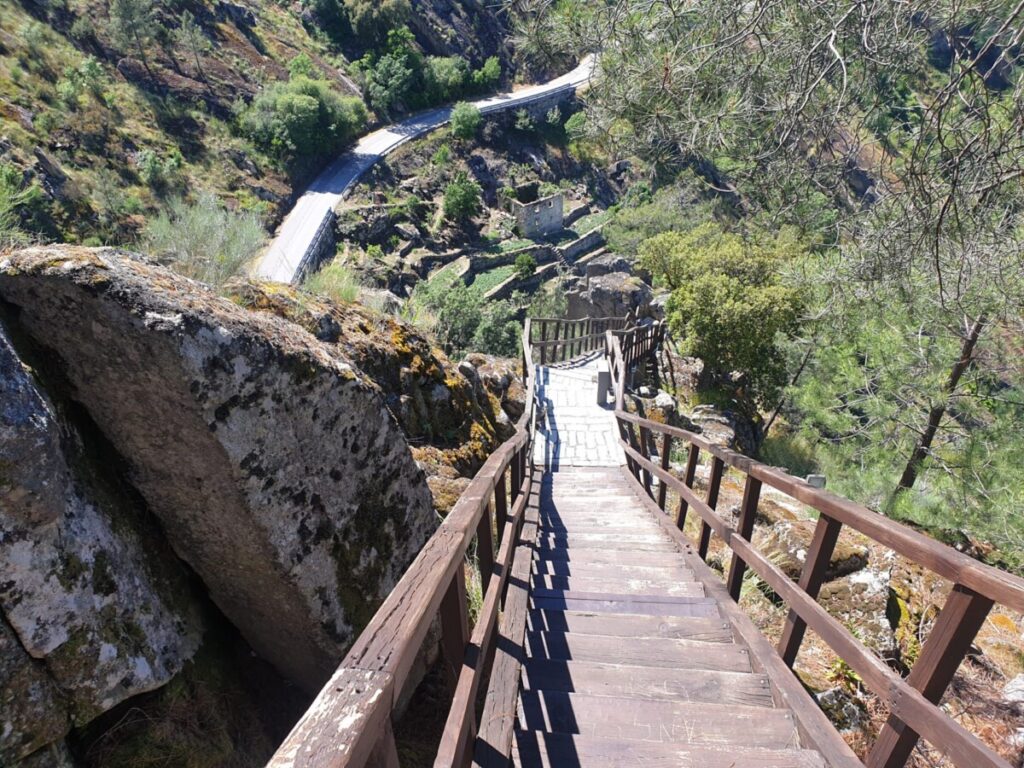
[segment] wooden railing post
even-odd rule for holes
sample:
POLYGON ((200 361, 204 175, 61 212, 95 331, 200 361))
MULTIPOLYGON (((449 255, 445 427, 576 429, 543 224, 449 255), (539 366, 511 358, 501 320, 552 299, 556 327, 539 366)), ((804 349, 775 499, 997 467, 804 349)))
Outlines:
POLYGON ((477 556, 481 581, 481 592, 485 594, 492 574, 495 560, 494 538, 492 530, 492 507, 489 503, 485 508, 477 528, 477 556))
POLYGON ((560 348, 558 342, 562 331, 563 325, 563 321, 557 321, 555 325, 551 355, 551 362, 561 362, 559 355, 560 348))
POLYGON ((441 602, 439 611, 442 635, 442 651, 446 664, 446 670, 449 674, 449 681, 453 688, 462 665, 466 646, 469 641, 469 630, 464 568, 462 563, 459 563, 452 581, 441 602))
MULTIPOLYGON (((762 482, 748 475, 746 479, 737 532, 747 541, 751 541, 755 520, 762 482)), ((728 575, 727 588, 730 595, 735 600, 739 600, 743 576, 746 569, 746 563, 734 551, 728 575)))
POLYGON ((511 491, 510 502, 514 505, 519 495, 522 483, 521 468, 519 453, 521 449, 518 449, 514 455, 510 463, 511 485, 511 491))
POLYGON ((506 477, 506 473, 502 471, 497 478, 494 492, 495 514, 495 518, 498 540, 500 545, 506 524, 508 515, 508 494, 506 477))
MULTIPOLYGON (((993 605, 993 600, 957 583, 953 588, 928 637, 918 659, 906 680, 931 702, 937 704, 951 681, 993 605)), ((866 768, 903 768, 920 736, 900 720, 898 711, 895 706, 865 762, 866 768)))
POLYGON ((367 768, 399 768, 400 764, 390 715, 386 720, 384 730, 367 761, 367 768))
MULTIPOLYGON (((721 483, 725 467, 724 461, 715 455, 712 460, 706 504, 713 510, 716 509, 721 483)), ((698 548, 698 554, 702 560, 706 560, 712 531, 707 522, 702 522, 700 537, 698 548)))
MULTIPOLYGON (((660 464, 662 469, 667 471, 669 468, 672 443, 672 438, 667 432, 662 436, 661 455, 661 460, 660 464)), ((667 499, 667 484, 663 481, 659 481, 659 485, 657 502, 660 509, 664 512, 667 499)))
MULTIPOLYGON (((842 526, 839 522, 825 515, 821 515, 816 525, 812 539, 798 583, 801 589, 811 597, 816 599, 826 576, 828 567, 842 526)), ((778 645, 779 654, 788 666, 792 667, 796 658, 806 630, 806 624, 792 608, 788 614, 781 638, 778 645)))
MULTIPOLYGON (((652 450, 654 446, 654 439, 650 430, 644 427, 638 428, 640 442, 639 449, 642 455, 650 461, 652 450)), ((653 487, 653 474, 648 470, 644 468, 644 484, 649 497, 654 498, 653 487)))
MULTIPOLYGON (((699 447, 692 442, 689 446, 687 464, 684 477, 684 484, 689 488, 693 487, 696 471, 699 461, 699 447)), ((688 508, 688 503, 684 498, 680 498, 677 518, 676 523, 678 530, 684 530, 688 508)))
POLYGON ((548 322, 544 319, 541 323, 541 335, 540 356, 540 365, 546 365, 546 353, 547 347, 545 342, 547 341, 547 332, 548 322))

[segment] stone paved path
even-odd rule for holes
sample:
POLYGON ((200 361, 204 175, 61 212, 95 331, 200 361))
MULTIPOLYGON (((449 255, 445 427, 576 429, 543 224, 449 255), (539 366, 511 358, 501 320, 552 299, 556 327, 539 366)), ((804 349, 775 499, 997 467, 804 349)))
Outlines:
POLYGON ((598 365, 601 355, 595 354, 570 363, 554 367, 537 367, 539 393, 545 416, 535 445, 534 460, 537 465, 556 470, 563 466, 613 467, 624 463, 624 455, 618 444, 613 404, 610 396, 603 407, 596 402, 598 365))

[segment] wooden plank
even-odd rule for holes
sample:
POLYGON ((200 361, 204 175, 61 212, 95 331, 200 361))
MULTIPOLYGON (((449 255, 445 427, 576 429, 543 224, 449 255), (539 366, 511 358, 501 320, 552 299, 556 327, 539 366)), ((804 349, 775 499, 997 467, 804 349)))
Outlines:
POLYGON ((535 559, 532 565, 532 573, 536 575, 579 576, 591 578, 606 578, 644 579, 654 581, 665 581, 669 580, 692 581, 692 571, 674 563, 665 563, 658 565, 625 565, 589 564, 576 561, 548 560, 535 559))
POLYGON ((659 531, 653 528, 651 533, 640 532, 630 533, 614 532, 610 533, 600 532, 582 532, 576 530, 565 533, 561 532, 541 532, 540 541, 543 546, 580 546, 584 548, 601 548, 619 545, 634 545, 660 544, 669 547, 671 551, 678 551, 677 547, 659 531))
POLYGON ((660 616, 633 614, 614 614, 579 611, 556 611, 534 610, 528 614, 528 631, 547 631, 625 637, 663 637, 725 643, 732 642, 733 636, 729 624, 717 618, 660 616))
POLYGON ((531 494, 518 539, 503 608, 499 624, 498 638, 489 687, 485 697, 479 734, 474 745, 474 764, 489 768, 506 765, 511 750, 515 705, 518 692, 522 657, 522 648, 526 630, 526 618, 529 602, 529 577, 534 544, 537 534, 537 494, 531 494))
POLYGON ((612 550, 641 553, 673 553, 678 552, 677 548, 670 542, 666 540, 632 541, 622 541, 613 536, 592 536, 582 535, 568 539, 550 534, 543 534, 537 545, 543 556, 547 556, 553 552, 564 552, 568 555, 570 551, 588 551, 597 550, 608 551, 612 550))
MULTIPOLYGON (((670 465, 672 442, 672 436, 665 434, 662 438, 662 442, 660 452, 660 456, 662 469, 668 471, 670 465)), ((664 511, 667 497, 667 487, 663 482, 659 482, 657 501, 659 508, 664 511)))
POLYGON ((490 504, 488 504, 477 528, 477 555, 481 584, 481 592, 485 594, 494 568, 495 556, 494 540, 492 528, 492 517, 490 504))
POLYGON ((706 744, 752 744, 767 748, 785 748, 798 747, 798 736, 789 712, 761 707, 666 701, 654 701, 551 691, 525 690, 519 700, 519 729, 673 743, 706 744))
MULTIPOLYGON (((821 586, 824 580, 842 526, 839 522, 822 515, 816 524, 813 536, 799 580, 799 585, 811 598, 817 598, 821 586)), ((806 624, 795 611, 790 609, 778 647, 780 656, 790 668, 794 663, 805 633, 806 624)))
MULTIPOLYGON (((752 538, 761 486, 760 481, 748 475, 745 484, 738 526, 738 534, 749 542, 752 538)), ((727 590, 734 600, 739 600, 742 585, 742 581, 746 568, 746 564, 730 541, 733 552, 727 580, 727 590)))
POLYGON ((367 762, 367 768, 401 768, 391 720, 388 718, 385 723, 384 730, 367 762))
MULTIPOLYGON (((691 443, 688 449, 688 458, 683 481, 688 488, 692 488, 694 482, 696 471, 699 461, 699 447, 691 443)), ((682 497, 680 499, 676 523, 678 529, 682 530, 685 524, 688 507, 686 499, 682 497)))
POLYGON ((736 645, 664 638, 634 638, 628 643, 623 643, 619 637, 602 635, 549 632, 527 633, 527 648, 530 659, 616 663, 635 666, 737 672, 751 672, 751 667, 748 652, 736 645))
POLYGON ((1024 579, 984 564, 956 550, 868 508, 826 490, 810 486, 804 480, 713 443, 701 436, 683 429, 651 422, 624 411, 620 405, 614 414, 619 421, 634 424, 643 424, 660 433, 666 433, 696 444, 733 467, 846 525, 953 583, 959 583, 1013 610, 1024 613, 1024 579))
POLYGON ((543 610, 568 610, 607 613, 643 614, 657 616, 700 617, 719 617, 718 605, 715 600, 708 598, 672 598, 673 602, 665 603, 652 602, 640 596, 619 595, 600 598, 595 596, 587 597, 585 593, 553 592, 548 595, 534 595, 531 599, 531 608, 543 610))
POLYGON ((535 590, 582 592, 605 592, 613 590, 619 594, 699 597, 704 595, 703 586, 692 581, 674 580, 653 581, 648 579, 611 578, 547 575, 533 575, 531 581, 535 590))
MULTIPOLYGON (((724 472, 724 462, 716 455, 712 460, 706 503, 709 509, 716 510, 721 482, 724 472)), ((710 543, 711 528, 707 522, 702 520, 698 552, 701 559, 705 561, 710 543)))
MULTIPOLYGON (((993 605, 992 601, 961 585, 954 586, 907 679, 908 683, 919 691, 931 702, 938 704, 993 605)), ((877 739, 865 763, 868 768, 903 768, 919 738, 918 733, 905 724, 894 714, 890 714, 877 739)))
POLYGON ((459 566, 440 605, 441 641, 442 652, 447 663, 447 670, 451 687, 454 688, 461 668, 467 644, 469 640, 468 603, 466 599, 465 576, 465 568, 459 566))
POLYGON ((678 768, 682 767, 719 768, 826 768, 823 759, 814 751, 793 749, 772 750, 749 747, 669 744, 566 734, 516 730, 515 765, 531 768, 571 768, 584 765, 590 768, 620 768, 624 766, 643 766, 647 768, 678 768))
POLYGON ((774 708, 771 686, 766 676, 752 673, 649 667, 587 661, 530 659, 526 663, 523 674, 524 689, 586 693, 593 695, 615 696, 639 700, 662 700, 699 703, 735 704, 754 707, 774 708))
POLYGON ((609 549, 592 549, 575 546, 571 551, 566 549, 546 549, 537 551, 538 560, 542 562, 551 561, 586 564, 671 566, 683 563, 678 552, 609 549))
POLYGON ((333 676, 283 742, 268 764, 268 768, 293 768, 300 765, 306 768, 340 768, 344 766, 362 766, 370 760, 387 728, 390 720, 390 702, 394 694, 394 679, 388 672, 340 668, 333 676), (349 723, 359 727, 339 728, 339 723, 349 723), (387 702, 389 706, 379 706, 379 702, 387 702))
MULTIPOLYGON (((718 575, 688 548, 684 545, 682 559, 704 585, 709 596, 716 601, 721 614, 731 625, 736 636, 750 651, 753 666, 768 675, 776 705, 791 710, 804 745, 820 751, 830 768, 863 768, 862 764, 806 690, 776 653, 774 647, 736 603, 732 601, 718 575)), ((655 517, 669 535, 676 537, 681 546, 687 541, 684 534, 661 515, 656 505, 644 503, 641 497, 641 502, 650 514, 655 517)), ((631 476, 623 470, 623 477, 630 481, 631 476)))
POLYGON ((475 708, 480 683, 493 651, 493 637, 497 629, 497 619, 518 537, 519 526, 523 519, 527 496, 523 496, 513 509, 497 555, 494 577, 486 588, 479 616, 464 657, 453 699, 435 761, 435 768, 451 768, 464 766, 476 735, 475 708))

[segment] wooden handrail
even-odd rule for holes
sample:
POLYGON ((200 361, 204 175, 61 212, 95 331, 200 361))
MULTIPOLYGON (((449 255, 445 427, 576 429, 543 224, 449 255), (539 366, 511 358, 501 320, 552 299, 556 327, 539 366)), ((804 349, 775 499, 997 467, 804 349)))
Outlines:
POLYGON ((702 520, 698 554, 705 559, 711 532, 717 534, 733 553, 727 585, 733 599, 738 599, 743 571, 748 567, 788 605, 790 611, 777 652, 792 667, 807 627, 813 629, 861 678, 889 710, 889 717, 865 762, 871 768, 898 768, 904 765, 920 735, 963 768, 1011 768, 1009 764, 948 715, 937 705, 994 603, 1024 612, 1024 580, 979 562, 908 527, 856 503, 712 442, 697 434, 625 412, 629 372, 642 356, 653 352, 650 339, 658 334, 649 326, 608 333, 607 346, 616 397, 616 417, 628 470, 636 484, 664 513, 669 487, 681 498, 676 524, 680 530, 690 509, 702 520), (902 678, 873 654, 815 600, 843 524, 848 525, 879 544, 953 582, 953 588, 907 679, 902 678), (761 484, 769 486, 818 511, 820 515, 799 581, 794 581, 751 544, 761 484), (737 528, 714 511, 723 472, 728 465, 746 475, 746 485, 737 528), (713 458, 707 499, 701 499, 692 488, 698 456, 704 450, 713 458), (689 446, 687 468, 682 481, 669 470, 668 455, 676 438, 689 446), (662 435, 660 463, 652 460, 653 434, 662 435), (657 498, 652 491, 652 478, 659 480, 657 498))
POLYGON ((390 721, 433 620, 440 615, 443 653, 456 688, 436 766, 461 766, 476 729, 473 706, 488 655, 492 652, 500 602, 508 582, 509 564, 533 484, 532 446, 536 428, 535 383, 528 318, 523 331, 523 377, 527 387, 527 407, 517 423, 515 434, 490 456, 357 639, 344 660, 268 763, 269 768, 291 768, 299 763, 306 768, 360 768, 368 763, 397 765, 397 753, 390 721), (482 551, 478 560, 485 592, 482 610, 470 636, 467 618, 463 564, 474 535, 482 551), (492 525, 500 536, 495 554, 492 525))

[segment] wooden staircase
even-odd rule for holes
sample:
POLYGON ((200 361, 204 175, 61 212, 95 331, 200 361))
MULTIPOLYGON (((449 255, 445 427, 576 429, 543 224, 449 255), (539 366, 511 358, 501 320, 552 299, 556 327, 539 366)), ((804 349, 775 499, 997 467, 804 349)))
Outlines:
POLYGON ((685 562, 686 555, 642 503, 624 474, 616 467, 594 469, 573 468, 544 475, 538 499, 538 533, 531 570, 531 584, 513 748, 513 763, 520 766, 699 766, 703 768, 810 768, 825 765, 819 753, 803 748, 791 712, 775 705, 768 677, 753 670, 750 650, 737 640, 730 623, 685 562))

